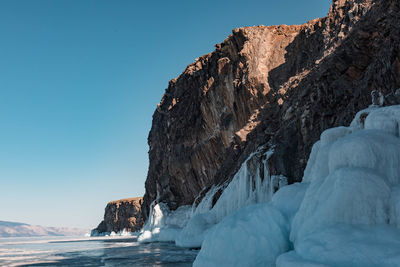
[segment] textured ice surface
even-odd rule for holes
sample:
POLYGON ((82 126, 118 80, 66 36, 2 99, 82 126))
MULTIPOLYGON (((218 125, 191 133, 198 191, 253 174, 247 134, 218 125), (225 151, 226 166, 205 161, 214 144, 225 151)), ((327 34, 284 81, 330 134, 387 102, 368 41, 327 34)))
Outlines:
POLYGON ((210 213, 203 213, 194 215, 188 223, 177 236, 175 240, 177 246, 186 247, 192 247, 196 248, 201 247, 204 238, 208 232, 217 222, 216 218, 210 213))
POLYGON ((280 189, 274 195, 272 199, 272 205, 276 208, 288 219, 290 223, 297 212, 304 197, 304 195, 308 187, 308 183, 296 183, 284 187, 280 189))
POLYGON ((213 186, 206 194, 201 201, 197 206, 193 205, 192 210, 192 215, 200 214, 208 212, 212 207, 212 204, 215 193, 222 187, 218 186, 213 186))
POLYGON ((235 213, 225 218, 218 224, 210 230, 206 236, 201 249, 193 265, 198 266, 220 267, 225 266, 272 266, 275 262, 276 257, 289 249, 289 244, 288 240, 289 228, 288 222, 284 216, 275 208, 269 204, 253 204, 239 210, 235 213))
POLYGON ((296 243, 295 250, 280 256, 277 261, 277 267, 284 267, 311 266, 344 266, 358 267, 377 266, 381 267, 386 266, 391 266, 395 267, 400 265, 400 231, 394 227, 384 226, 363 226, 347 224, 339 224, 328 227, 318 228, 296 243), (320 265, 313 265, 310 263, 318 264, 320 265))
POLYGON ((331 145, 328 145, 322 146, 320 140, 313 145, 312 152, 310 159, 313 164, 309 164, 307 165, 303 179, 303 182, 312 182, 318 178, 327 176, 329 174, 328 161, 328 155, 331 145))
POLYGON ((333 143, 340 138, 345 136, 351 133, 352 131, 352 129, 348 127, 346 127, 340 126, 342 127, 337 127, 329 129, 328 129, 322 133, 320 138, 321 146, 324 146, 329 145, 333 143))
POLYGON ((276 267, 331 267, 331 266, 313 261, 314 260, 307 260, 303 258, 300 257, 296 252, 292 250, 279 256, 276 261, 276 267))
POLYGON ((328 130, 323 133, 319 142, 314 145, 302 182, 310 182, 303 201, 293 221, 290 236, 294 244, 294 250, 279 256, 276 266, 400 266, 400 232, 399 227, 400 203, 400 141, 398 133, 400 116, 399 106, 380 108, 371 108, 359 112, 349 128, 348 132, 340 130, 344 133, 339 139, 336 130, 328 130), (322 143, 322 137, 332 141, 322 143))
MULTIPOLYGON (((287 185, 287 179, 283 176, 271 176, 268 171, 266 161, 262 162, 263 173, 262 176, 259 167, 254 175, 248 169, 247 161, 250 160, 254 153, 243 163, 240 169, 226 188, 212 209, 205 211, 203 206, 207 206, 212 196, 206 196, 200 204, 198 209, 194 213, 195 215, 190 219, 188 223, 175 240, 178 246, 189 247, 200 247, 206 235, 213 226, 219 223, 222 219, 238 210, 240 208, 253 203, 265 203, 270 201, 275 191, 279 188, 287 185), (204 205, 203 202, 208 203, 204 205)), ((268 151, 265 156, 267 160, 271 154, 272 156, 272 151, 268 151)))
POLYGON ((300 208, 293 222, 291 236, 292 242, 311 233, 318 227, 334 225, 341 223, 368 225, 374 225, 385 224, 388 220, 390 189, 383 178, 371 172, 357 168, 342 168, 335 171, 324 179, 317 180, 310 184, 300 208))
POLYGON ((400 139, 384 131, 374 130, 362 130, 340 139, 331 146, 328 157, 329 173, 331 173, 337 169, 347 167, 354 167, 367 169, 367 171, 378 173, 381 176, 391 185, 397 185, 400 181, 400 170, 399 166, 400 160, 400 139))
POLYGON ((355 130, 364 129, 364 123, 366 118, 369 114, 371 112, 379 109, 380 108, 376 106, 372 106, 368 108, 360 111, 358 112, 352 121, 349 127, 355 130))
POLYGON ((187 222, 190 216, 191 210, 191 206, 182 206, 174 211, 170 211, 168 207, 165 203, 159 203, 157 204, 153 203, 151 209, 149 218, 145 225, 141 234, 139 235, 138 240, 140 242, 152 242, 159 241, 170 242, 174 242, 176 237, 179 233, 181 229, 187 222))
POLYGON ((395 186, 397 187, 393 187, 391 192, 390 207, 390 224, 391 224, 400 228, 400 186, 395 186))

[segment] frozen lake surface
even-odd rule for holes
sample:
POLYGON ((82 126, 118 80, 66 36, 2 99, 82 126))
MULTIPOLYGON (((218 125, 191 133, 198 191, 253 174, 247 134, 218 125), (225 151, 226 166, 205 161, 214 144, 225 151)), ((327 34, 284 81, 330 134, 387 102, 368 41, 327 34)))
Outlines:
POLYGON ((85 238, 79 237, 40 237, 18 238, 0 238, 0 266, 191 266, 198 252, 197 250, 180 248, 171 243, 138 243, 136 237, 132 236, 126 237, 89 237, 85 238))

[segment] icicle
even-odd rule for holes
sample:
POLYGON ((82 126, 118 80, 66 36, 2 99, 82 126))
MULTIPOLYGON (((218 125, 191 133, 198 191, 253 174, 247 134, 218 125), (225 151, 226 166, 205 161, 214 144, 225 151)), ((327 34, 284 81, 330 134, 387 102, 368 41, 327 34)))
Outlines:
POLYGON ((165 203, 159 203, 153 202, 151 205, 149 218, 141 235, 138 240, 143 242, 175 239, 178 244, 184 246, 195 246, 201 244, 204 234, 213 225, 221 221, 225 216, 229 215, 243 207, 253 203, 267 202, 271 201, 273 194, 281 187, 287 184, 287 178, 281 175, 277 176, 271 176, 268 167, 267 161, 273 153, 273 149, 261 154, 264 148, 260 148, 249 156, 242 165, 231 181, 224 189, 216 204, 212 208, 212 204, 215 194, 224 186, 215 186, 211 187, 198 205, 194 204, 193 205, 178 211, 170 211, 165 203), (176 231, 182 231, 178 238, 176 231), (249 170, 250 162, 252 167, 254 171, 249 170), (177 222, 183 220, 182 224, 177 222))

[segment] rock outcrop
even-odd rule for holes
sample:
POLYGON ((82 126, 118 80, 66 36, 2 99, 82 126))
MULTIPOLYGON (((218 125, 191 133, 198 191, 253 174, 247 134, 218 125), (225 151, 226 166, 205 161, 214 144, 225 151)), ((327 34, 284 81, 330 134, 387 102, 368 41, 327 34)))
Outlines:
POLYGON ((198 58, 177 78, 171 81, 153 116, 153 124, 148 138, 150 163, 142 209, 144 218, 148 215, 150 203, 155 200, 167 203, 170 209, 193 203, 197 196, 201 196, 213 185, 228 182, 249 154, 262 145, 268 148, 274 147, 275 152, 268 160, 270 175, 285 175, 291 183, 301 179, 312 145, 319 137, 322 131, 331 127, 349 124, 355 113, 370 104, 370 92, 376 89, 386 95, 392 95, 388 102, 393 101, 396 89, 400 87, 400 9, 398 0, 334 0, 327 17, 310 21, 302 25, 260 26, 235 29, 232 34, 211 53, 198 58))
POLYGON ((93 229, 91 235, 95 235, 114 232, 117 233, 121 231, 134 232, 138 231, 142 228, 144 223, 141 210, 142 201, 142 197, 123 199, 109 202, 105 209, 104 220, 99 224, 97 228, 93 229))

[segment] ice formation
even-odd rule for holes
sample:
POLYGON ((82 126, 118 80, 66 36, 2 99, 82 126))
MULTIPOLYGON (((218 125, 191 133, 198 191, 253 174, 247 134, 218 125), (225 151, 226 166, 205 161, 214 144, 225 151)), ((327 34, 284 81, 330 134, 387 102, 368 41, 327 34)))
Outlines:
POLYGON ((267 204, 252 204, 241 209, 231 215, 226 217, 218 224, 210 230, 196 259, 194 266, 207 266, 211 267, 234 266, 272 266, 275 262, 276 257, 288 250, 290 245, 288 240, 289 230, 289 226, 286 218, 274 206, 267 204), (253 259, 250 263, 249 259, 253 259))
POLYGON ((264 221, 250 216, 245 208, 226 218, 206 235, 202 248, 195 262, 195 266, 210 266, 214 265, 229 266, 260 266, 373 266, 400 266, 400 140, 399 136, 400 114, 400 106, 394 106, 381 108, 373 106, 358 113, 349 127, 340 127, 329 129, 322 133, 320 140, 313 147, 304 175, 302 183, 287 186, 279 190, 273 197, 271 203, 253 207, 252 213, 257 214, 255 209, 264 210, 264 221), (286 223, 290 233, 286 238, 287 248, 278 237, 285 237, 278 232, 267 228, 278 220, 284 229, 286 223), (259 244, 264 248, 262 252, 248 244, 249 240, 254 244, 259 244), (271 209, 276 211, 274 218, 270 218, 271 209), (240 249, 231 244, 243 244, 240 249), (279 220, 283 215, 287 222, 279 220), (266 240, 270 241, 276 246, 272 247, 266 240), (222 255, 228 255, 224 261, 222 255))
POLYGON ((276 266, 280 267, 309 266, 350 266, 359 267, 374 266, 379 267, 388 266, 399 266, 400 260, 400 229, 385 225, 375 226, 347 224, 335 224, 316 229, 300 242, 296 242, 295 249, 278 257, 276 266))
MULTIPOLYGON (((367 109, 358 112, 350 126, 332 128, 323 132, 319 141, 314 144, 304 173, 303 182, 282 187, 285 183, 284 177, 270 176, 263 159, 263 172, 250 170, 248 162, 254 155, 247 160, 224 191, 215 205, 211 208, 212 196, 222 188, 213 187, 197 207, 186 208, 186 224, 176 225, 176 236, 170 239, 180 246, 202 246, 193 266, 278 266, 282 267, 301 266, 400 266, 400 106, 381 107, 373 105, 367 109)), ((153 220, 153 225, 162 224, 161 230, 174 228, 165 220, 153 220)))
POLYGON ((161 241, 168 242, 173 241, 184 225, 186 225, 190 215, 191 207, 189 206, 182 206, 174 211, 170 211, 168 207, 165 203, 157 203, 153 202, 150 212, 149 218, 144 227, 138 238, 138 242, 150 242, 161 241))
POLYGON ((110 237, 119 236, 137 236, 138 234, 138 232, 132 232, 128 231, 125 229, 122 230, 117 232, 111 231, 113 232, 108 232, 98 233, 97 231, 93 231, 92 229, 91 233, 84 234, 86 235, 84 236, 95 237, 107 237, 112 236, 110 237))
POLYGON ((288 184, 285 176, 270 176, 266 162, 273 152, 272 150, 262 153, 262 147, 258 151, 250 155, 233 178, 231 182, 226 186, 216 204, 212 208, 212 202, 215 194, 225 186, 215 186, 210 189, 200 203, 196 206, 181 208, 175 211, 170 211, 165 203, 152 204, 149 219, 138 239, 141 242, 164 241, 175 242, 178 246, 187 247, 201 247, 204 238, 211 228, 217 224, 224 218, 233 213, 242 207, 255 203, 261 203, 270 201, 275 191, 288 184))

